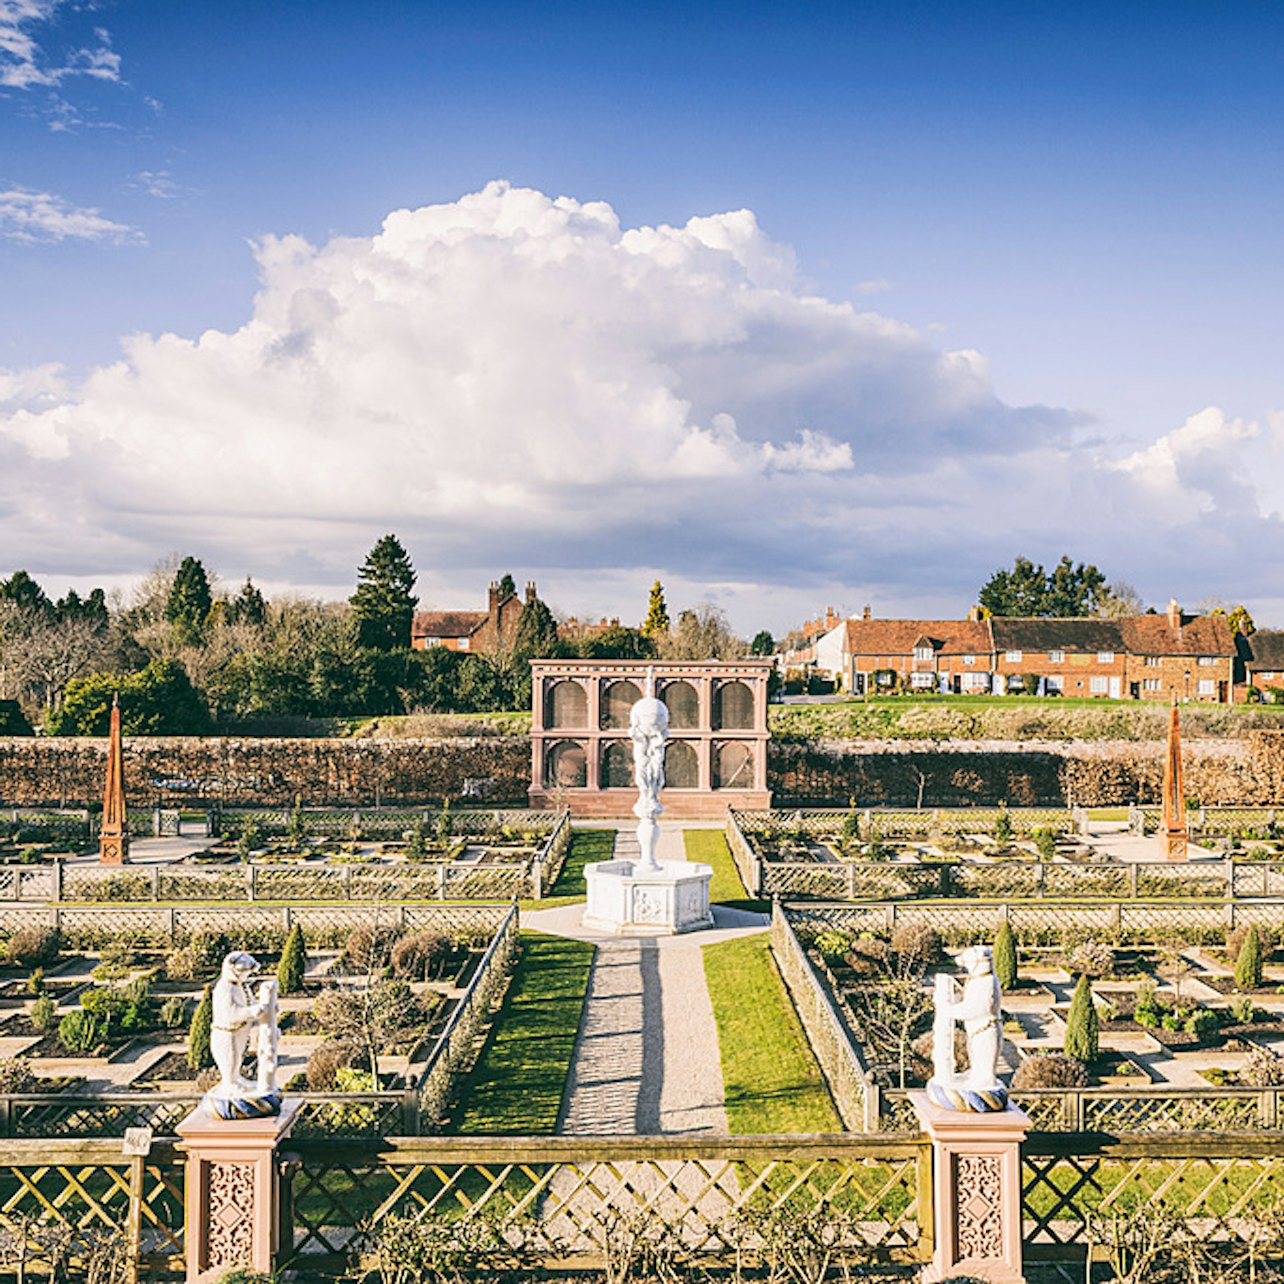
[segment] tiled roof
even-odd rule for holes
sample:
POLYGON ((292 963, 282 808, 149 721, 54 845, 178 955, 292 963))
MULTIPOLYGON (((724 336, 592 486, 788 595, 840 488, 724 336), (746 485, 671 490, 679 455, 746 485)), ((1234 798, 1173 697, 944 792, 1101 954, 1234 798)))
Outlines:
POLYGON ((1258 630, 1246 639, 1248 653, 1246 663, 1250 669, 1271 671, 1284 670, 1284 631, 1270 630, 1258 630))
POLYGON ((470 636, 488 619, 489 611, 435 611, 415 612, 412 633, 417 637, 459 638, 470 636))
POLYGON ((1233 657, 1236 653, 1235 639, 1225 615, 1180 616, 1180 626, 1172 627, 1166 614, 1125 616, 1119 620, 1125 649, 1133 654, 1158 656, 1207 655, 1233 657))
POLYGON ((931 644, 937 654, 988 653, 993 649, 987 622, 957 621, 849 619, 847 623, 847 652, 853 655, 874 656, 912 655, 916 644, 931 644))
POLYGON ((1121 652, 1125 649, 1119 620, 1073 617, 991 617, 990 622, 997 650, 1027 650, 1033 652, 1059 650, 1078 653, 1114 651, 1121 652))

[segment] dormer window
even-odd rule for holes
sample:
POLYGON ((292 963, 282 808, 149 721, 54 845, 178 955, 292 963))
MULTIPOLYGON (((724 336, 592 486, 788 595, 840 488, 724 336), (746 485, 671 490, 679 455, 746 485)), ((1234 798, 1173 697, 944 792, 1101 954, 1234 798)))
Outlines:
POLYGON ((920 662, 930 662, 933 657, 933 648, 929 645, 919 645, 914 648, 914 660, 920 662))

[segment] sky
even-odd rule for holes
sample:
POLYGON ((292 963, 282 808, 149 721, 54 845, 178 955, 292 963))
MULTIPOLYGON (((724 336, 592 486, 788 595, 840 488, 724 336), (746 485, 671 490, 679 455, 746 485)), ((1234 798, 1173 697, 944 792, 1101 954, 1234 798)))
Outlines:
POLYGON ((0 575, 24 566, 50 589, 130 584, 167 554, 195 554, 233 586, 248 573, 268 589, 345 597, 374 539, 393 530, 412 553, 423 606, 474 607, 496 575, 535 580, 556 610, 639 622, 657 575, 674 607, 712 600, 742 632, 783 631, 831 605, 852 613, 959 616, 992 571, 1019 556, 1090 561, 1152 602, 1246 601, 1260 624, 1284 625, 1284 565, 1278 562, 1284 482, 1284 7, 1268 3, 651 3, 400 3, 0 0, 0 575))

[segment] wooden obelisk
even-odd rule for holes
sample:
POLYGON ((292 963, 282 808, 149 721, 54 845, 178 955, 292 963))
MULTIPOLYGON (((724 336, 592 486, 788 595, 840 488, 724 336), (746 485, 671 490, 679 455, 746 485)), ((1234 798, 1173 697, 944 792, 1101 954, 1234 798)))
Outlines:
POLYGON ((110 718, 108 758, 105 781, 104 801, 100 834, 100 863, 114 865, 128 863, 129 838, 124 791, 121 725, 118 698, 114 695, 110 718))
POLYGON ((1163 784, 1161 837, 1163 841, 1165 860, 1181 861, 1188 859, 1188 832, 1186 820, 1182 772, 1179 715, 1175 694, 1171 706, 1163 784))

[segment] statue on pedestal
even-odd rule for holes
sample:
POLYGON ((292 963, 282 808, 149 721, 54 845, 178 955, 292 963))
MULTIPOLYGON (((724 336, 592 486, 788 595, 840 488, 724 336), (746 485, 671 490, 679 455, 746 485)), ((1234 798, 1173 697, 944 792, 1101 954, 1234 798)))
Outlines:
POLYGON ((210 1042, 211 1052, 220 1076, 219 1082, 205 1097, 212 1112, 224 1119, 251 1119, 280 1114, 283 1096, 276 1082, 278 1064, 279 1030, 277 1018, 278 983, 274 978, 261 981, 256 999, 249 981, 260 965, 249 953, 234 952, 227 955, 213 993, 213 1019, 210 1042), (255 1083, 242 1077, 242 1066, 253 1034, 257 1034, 256 1047, 257 1071, 255 1083))
POLYGON ((660 867, 655 854, 658 838, 658 818, 663 810, 658 797, 664 786, 664 760, 669 722, 668 708, 655 694, 654 668, 648 670, 646 694, 631 707, 629 735, 633 743, 634 773, 640 796, 632 809, 640 821, 637 832, 642 858, 640 865, 644 870, 658 872, 660 867))
POLYGON ((987 946, 974 946, 962 952, 958 960, 966 975, 961 994, 955 979, 942 973, 935 977, 935 1011, 933 1033, 933 1074, 926 1087, 930 1101, 945 1109, 976 1112, 1003 1111, 1008 1105, 1007 1087, 997 1078, 1002 1042, 1001 988, 994 974, 992 952, 987 946), (962 1022, 967 1042, 968 1070, 958 1073, 955 1069, 954 1040, 956 1022, 962 1022))

